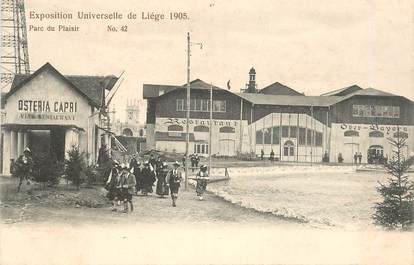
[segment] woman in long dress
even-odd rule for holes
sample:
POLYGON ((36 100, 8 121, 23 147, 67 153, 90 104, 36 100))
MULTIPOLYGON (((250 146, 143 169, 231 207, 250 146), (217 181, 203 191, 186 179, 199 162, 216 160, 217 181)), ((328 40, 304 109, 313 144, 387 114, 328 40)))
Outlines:
POLYGON ((144 168, 142 170, 143 183, 142 192, 143 195, 148 195, 148 193, 152 193, 153 192, 153 188, 152 188, 155 181, 155 173, 151 165, 147 160, 144 164, 144 168))
POLYGON ((160 196, 162 198, 169 193, 166 181, 166 177, 168 172, 168 167, 166 162, 163 162, 159 169, 158 171, 157 169, 157 179, 156 194, 160 196))
POLYGON ((203 200, 203 195, 205 192, 207 187, 207 183, 209 180, 209 176, 207 171, 207 167, 206 165, 202 165, 201 167, 200 165, 200 170, 197 174, 196 177, 196 183, 197 181, 196 188, 196 193, 199 198, 199 200, 203 200))

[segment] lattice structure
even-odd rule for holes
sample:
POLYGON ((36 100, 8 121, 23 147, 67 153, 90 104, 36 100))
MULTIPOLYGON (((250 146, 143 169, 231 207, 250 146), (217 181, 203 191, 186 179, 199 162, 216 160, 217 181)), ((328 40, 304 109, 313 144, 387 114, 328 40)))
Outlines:
POLYGON ((0 72, 0 85, 3 92, 7 88, 9 88, 15 74, 29 74, 30 71, 29 64, 28 48, 27 35, 24 0, 1 0, 1 52, 0 63, 1 67, 0 72))

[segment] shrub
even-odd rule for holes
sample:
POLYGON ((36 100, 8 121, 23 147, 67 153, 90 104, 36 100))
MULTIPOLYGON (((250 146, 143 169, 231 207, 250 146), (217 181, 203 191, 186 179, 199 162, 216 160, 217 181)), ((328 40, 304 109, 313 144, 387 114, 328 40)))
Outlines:
POLYGON ((64 172, 64 163, 57 161, 56 156, 50 154, 45 155, 37 155, 33 157, 33 161, 32 176, 33 180, 40 183, 52 185, 58 185, 60 178, 64 172))
POLYGON ((406 138, 402 138, 398 137, 397 139, 390 138, 389 141, 394 148, 392 158, 386 163, 385 168, 390 175, 385 184, 379 182, 377 190, 383 198, 382 202, 376 204, 374 208, 375 212, 373 216, 375 223, 389 228, 403 228, 411 226, 413 224, 414 214, 414 184, 406 173, 413 162, 411 158, 406 160, 402 152, 403 148, 406 147, 406 138))
POLYGON ((72 146, 72 147, 68 152, 68 159, 65 160, 65 174, 68 180, 79 189, 81 183, 83 183, 85 178, 85 167, 86 169, 85 157, 84 153, 80 152, 78 147, 76 146, 72 146))
POLYGON ((86 183, 90 185, 95 184, 101 181, 99 177, 98 170, 97 171, 97 166, 94 164, 93 164, 86 167, 85 170, 86 183))

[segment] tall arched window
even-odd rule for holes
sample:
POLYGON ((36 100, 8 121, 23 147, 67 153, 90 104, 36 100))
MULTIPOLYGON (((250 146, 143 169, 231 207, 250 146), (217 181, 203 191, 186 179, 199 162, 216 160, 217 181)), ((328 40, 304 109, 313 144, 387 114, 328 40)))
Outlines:
POLYGON ((209 128, 207 126, 199 125, 197 126, 195 126, 194 129, 195 132, 209 132, 209 128))
POLYGON ((169 125, 168 127, 168 131, 183 131, 183 127, 179 125, 175 125, 175 124, 173 125, 169 125))
POLYGON ((345 131, 344 134, 345 137, 359 137, 359 132, 352 130, 347 130, 349 131, 345 131))
POLYGON ((223 127, 222 126, 219 130, 220 133, 233 133, 235 132, 235 128, 227 126, 223 127))
POLYGON ((369 133, 369 137, 380 138, 384 137, 384 133, 380 131, 372 131, 370 132, 369 133))
POLYGON ((294 148, 294 143, 291 141, 289 140, 284 143, 283 151, 284 149, 284 156, 293 156, 295 155, 294 148))

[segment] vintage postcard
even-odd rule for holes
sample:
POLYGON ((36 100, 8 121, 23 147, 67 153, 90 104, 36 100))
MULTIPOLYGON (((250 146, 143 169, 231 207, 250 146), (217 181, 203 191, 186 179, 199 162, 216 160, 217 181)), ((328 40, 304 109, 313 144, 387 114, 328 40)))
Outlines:
POLYGON ((414 0, 332 0, 261 0, 257 1, 189 0, 164 1, 104 0, 1 0, 0 215, 0 264, 100 264, 413 264, 414 174, 414 30, 413 26, 414 0))

